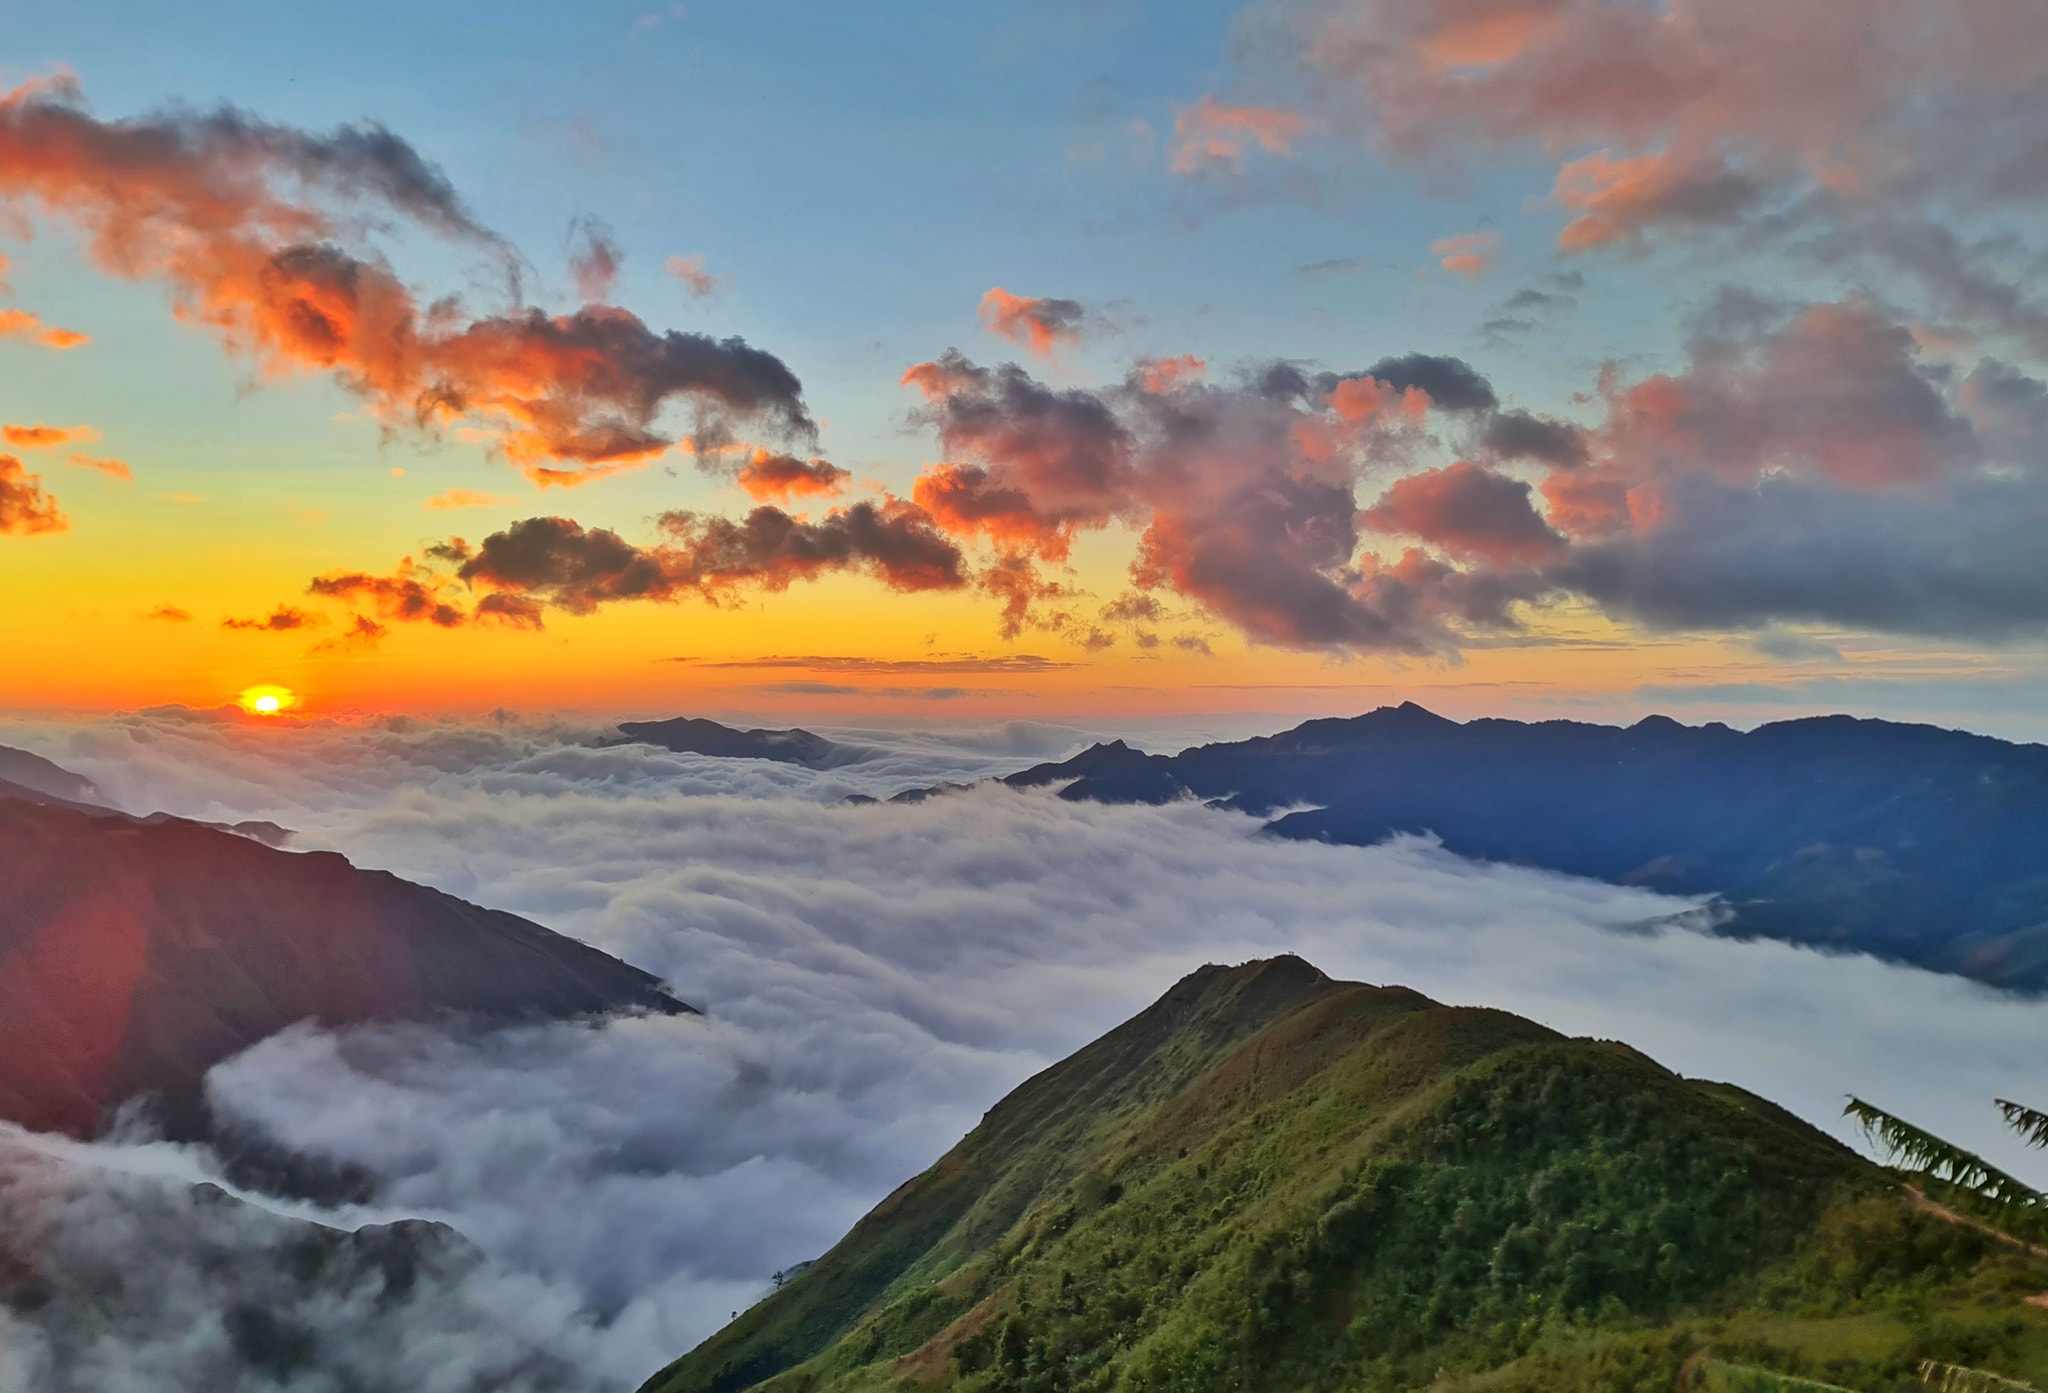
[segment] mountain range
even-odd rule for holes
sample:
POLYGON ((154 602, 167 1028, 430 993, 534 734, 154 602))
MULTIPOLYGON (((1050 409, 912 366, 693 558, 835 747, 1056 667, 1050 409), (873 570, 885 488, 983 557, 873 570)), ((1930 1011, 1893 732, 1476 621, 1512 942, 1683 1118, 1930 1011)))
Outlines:
POLYGON ((1747 732, 1653 716, 1626 728, 1566 721, 1449 720, 1410 703, 1347 719, 1319 719, 1275 735, 1154 756, 1115 741, 1005 778, 1012 788, 1055 788, 1062 799, 1141 804, 1193 798, 1263 818, 1274 836, 1364 846, 1402 833, 1433 834, 1453 853, 1717 900, 1719 932, 1857 951, 2030 992, 2048 986, 2048 748, 1927 726, 1833 716, 1772 723, 1747 732))
MULTIPOLYGON (((512 914, 486 909, 382 872, 358 869, 337 853, 275 850, 259 836, 167 816, 135 817, 11 782, 0 782, 0 1118, 36 1130, 90 1135, 122 1102, 150 1098, 168 1135, 193 1138, 206 1132, 202 1079, 211 1066, 295 1022, 351 1023, 460 1014, 495 1021, 572 1017, 624 1010, 676 1013, 690 1010, 652 975, 512 914)), ((15 759, 4 766, 72 793, 91 791, 15 759)))
POLYGON ((1439 1393, 1908 1388, 1924 1359, 1988 1372, 1955 1388, 2007 1388, 1987 1371, 2028 1379, 2048 1375, 2048 1313, 2030 1296, 2048 1285, 2048 1255, 1942 1208, 1784 1111, 1737 1088, 1678 1077, 1620 1043, 1570 1038, 1505 1012, 1444 1006, 1410 990, 1334 981, 1294 957, 1192 973, 1142 1014, 1016 1089, 949 1153, 882 1202, 827 1253, 647 1384, 643 1393, 1108 1393, 1263 1393, 1267 1390, 1435 1390, 1439 1393))

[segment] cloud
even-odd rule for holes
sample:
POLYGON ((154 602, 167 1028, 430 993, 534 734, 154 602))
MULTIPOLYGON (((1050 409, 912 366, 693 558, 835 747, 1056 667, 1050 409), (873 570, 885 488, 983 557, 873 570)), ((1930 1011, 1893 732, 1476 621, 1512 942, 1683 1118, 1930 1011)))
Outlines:
POLYGON ((1442 269, 1475 279, 1483 275, 1491 268, 1499 253, 1501 235, 1495 231, 1480 231, 1441 238, 1431 244, 1430 254, 1438 258, 1442 269))
POLYGON ((0 453, 0 535, 20 536, 61 532, 68 528, 69 522, 58 506, 56 499, 43 491, 41 477, 28 472, 20 458, 0 453))
POLYGON ((688 593, 714 602, 744 588, 784 590, 793 582, 846 571, 868 574, 890 589, 909 592, 960 588, 968 582, 960 552, 917 506, 888 498, 836 508, 818 522, 800 520, 772 506, 757 507, 740 520, 682 512, 665 513, 657 522, 665 540, 644 547, 629 543, 614 532, 559 517, 527 518, 471 547, 449 548, 460 582, 496 592, 483 603, 507 598, 549 604, 579 615, 620 600, 672 600, 688 593))
POLYGON ((983 326, 991 332, 1050 359, 1059 345, 1078 343, 1085 337, 1088 326, 1088 313, 1078 300, 1019 296, 995 286, 985 293, 978 312, 983 326))
POLYGON ((431 511, 448 511, 473 508, 495 508, 516 506, 521 501, 516 497, 503 497, 462 488, 455 488, 422 501, 422 508, 431 511))
POLYGON ((756 450, 734 479, 750 496, 761 501, 785 501, 793 498, 838 496, 851 476, 850 471, 820 459, 803 459, 756 450))
POLYGON ((460 606, 446 599, 440 588, 414 573, 409 563, 393 576, 375 576, 359 572, 334 572, 314 579, 308 586, 309 595, 372 603, 385 618, 407 622, 427 622, 442 628, 458 628, 470 619, 460 606))
POLYGON ((90 337, 80 332, 48 325, 38 316, 28 311, 10 308, 0 308, 0 339, 18 339, 59 351, 81 347, 91 342, 90 337))
POLYGON ((621 267, 622 253, 610 228, 598 218, 582 217, 572 223, 569 268, 578 293, 585 304, 609 301, 616 286, 621 267))
MULTIPOLYGON (((548 1352, 573 1351, 586 1377, 643 1378, 767 1286, 770 1274, 825 1250, 853 1219, 953 1144, 1005 1090, 1128 1016, 1197 964, 1296 950, 1335 975, 1410 985, 1445 1001, 1513 1009, 1568 1033, 1623 1039, 1685 1075, 1736 1081, 1832 1129, 1844 1092, 1870 1097, 2032 1178, 2044 1163, 2003 1134, 1989 1098, 2036 1088, 2048 1027, 2036 1005, 1951 978, 1771 943, 1741 943, 1676 929, 1622 932, 1686 906, 1642 892, 1461 861, 1418 839, 1367 850, 1270 840, 1253 820, 1200 807, 1105 808, 989 790, 907 806, 833 807, 849 773, 672 755, 649 747, 589 748, 583 730, 402 720, 262 729, 169 712, 3 737, 40 746, 128 802, 223 820, 264 817, 301 829, 302 841, 542 920, 669 976, 709 1017, 452 1034, 421 1027, 287 1032, 214 1073, 218 1104, 285 1141, 381 1177, 375 1209, 328 1214, 342 1225, 409 1214, 453 1223, 499 1272, 559 1301, 550 1317, 514 1301, 482 1307, 548 1352)), ((393 1342, 413 1328, 375 1327, 393 1342)))
POLYGON ((325 616, 289 606, 281 605, 268 615, 256 618, 224 618, 220 625, 223 629, 271 632, 288 632, 318 626, 327 622, 325 616))
POLYGON ((1038 571, 1038 563, 1063 563, 1079 535, 1120 524, 1139 535, 1131 575, 1139 590, 1169 590, 1234 624, 1257 641, 1289 647, 1427 653, 1455 647, 1454 627, 1506 625, 1517 582, 1468 577, 1419 557, 1386 564, 1362 556, 1356 485, 1366 470, 1400 464, 1434 406, 1460 413, 1484 411, 1497 401, 1485 379, 1458 359, 1417 354, 1386 358, 1361 374, 1312 373, 1286 362, 1255 369, 1235 384, 1209 385, 1186 373, 1162 375, 1142 361, 1122 384, 1104 390, 1055 389, 1012 364, 990 369, 951 352, 910 369, 903 379, 926 397, 915 418, 936 428, 946 460, 921 474, 912 494, 940 527, 960 538, 985 540, 998 554, 982 584, 1005 601, 1003 632, 1020 632, 1042 606, 1067 594, 1038 571))
MULTIPOLYGON (((539 477, 565 482, 652 459, 675 443, 659 419, 672 404, 691 411, 700 434, 745 426, 806 440, 815 433, 796 377, 781 360, 736 338, 651 329, 625 308, 593 302, 560 316, 519 302, 517 257, 477 221, 444 176, 397 135, 370 123, 318 135, 267 122, 230 108, 101 121, 84 110, 75 78, 61 74, 32 80, 0 96, 0 201, 75 230, 98 268, 114 277, 163 283, 181 320, 212 330, 227 351, 272 375, 324 372, 356 394, 389 429, 452 430, 481 439, 539 477), (370 232, 394 219, 476 251, 505 273, 512 292, 509 306, 474 318, 448 296, 424 304, 371 243, 370 232)), ((590 289, 604 278, 598 240, 579 257, 590 289)))
POLYGON ((1481 438, 1482 447, 1497 458, 1509 461, 1528 460, 1563 469, 1585 462, 1588 448, 1584 431, 1571 423, 1517 409, 1498 411, 1489 418, 1481 438))
POLYGON ((28 450, 57 448, 69 444, 91 443, 101 438, 92 426, 60 427, 39 423, 34 425, 8 424, 0 427, 0 439, 13 448, 28 450))
POLYGON ((72 466, 93 470, 124 482, 132 481, 133 471, 126 462, 116 458, 93 456, 81 453, 73 453, 67 462, 72 466))
POLYGON ((691 659, 673 659, 712 669, 798 668, 813 671, 870 674, 1004 673, 1009 674, 1054 672, 1075 668, 1075 663, 1050 659, 1037 654, 946 656, 922 659, 891 659, 854 655, 830 656, 772 656, 714 661, 691 659))
POLYGON ((165 604, 144 613, 141 617, 148 620, 172 623, 186 623, 191 621, 192 617, 189 611, 175 605, 165 604))
POLYGON ((373 651, 389 633, 389 627, 363 614, 353 614, 349 625, 342 633, 315 646, 310 652, 316 654, 373 651))
POLYGON ((687 288, 693 298, 706 299, 715 296, 721 288, 724 278, 710 274, 705 268, 704 258, 698 254, 670 256, 665 264, 667 271, 687 288))
POLYGON ((1541 562, 1563 553, 1565 540, 1550 529, 1533 505, 1529 485, 1462 460, 1449 466, 1404 477, 1394 483, 1363 516, 1368 525, 1381 532, 1414 536, 1432 542, 1454 557, 1477 560, 1499 567, 1541 562))
POLYGON ((1177 175, 1196 176, 1222 174, 1239 175, 1245 170, 1247 152, 1254 146, 1277 158, 1291 158, 1296 144, 1313 124, 1304 114, 1283 107, 1230 104, 1206 94, 1191 105, 1176 111, 1173 140, 1169 150, 1169 169, 1177 175))

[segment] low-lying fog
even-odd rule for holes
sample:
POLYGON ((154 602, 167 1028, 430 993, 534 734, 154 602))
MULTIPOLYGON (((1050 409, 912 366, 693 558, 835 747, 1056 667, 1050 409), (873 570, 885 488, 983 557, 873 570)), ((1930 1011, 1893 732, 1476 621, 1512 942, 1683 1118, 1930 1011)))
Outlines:
MULTIPOLYGON (((416 1215, 452 1224, 488 1257, 450 1274, 442 1293, 371 1320, 342 1296, 296 1315, 338 1368, 368 1379, 402 1348, 424 1388, 630 1388, 758 1296, 776 1271, 819 1254, 880 1197, 941 1154, 1013 1085, 1129 1016, 1198 964, 1295 951, 1335 976, 1408 984, 1444 1001, 1502 1006, 1569 1033, 1625 1039, 1675 1070, 1739 1083, 1842 1135, 1842 1096, 1857 1092, 2041 1182, 2048 1164, 2004 1138, 1992 1096, 2048 1101, 2048 1011, 1948 977, 1652 924, 1690 906, 1645 893, 1457 859, 1418 839, 1362 850, 1267 840, 1252 820, 1199 807, 1105 808, 987 789, 912 806, 841 806, 842 797, 1003 772, 1078 749, 1080 731, 1023 725, 937 737, 860 733, 879 758, 830 772, 591 745, 595 730, 504 722, 252 723, 196 713, 160 712, 81 725, 0 727, 0 742, 34 749, 91 778, 126 809, 280 821, 315 846, 541 921, 661 974, 709 1017, 455 1034, 422 1027, 286 1032, 214 1071, 216 1103, 292 1146, 369 1167, 384 1183, 373 1208, 272 1207, 346 1227, 416 1215)), ((258 1242, 267 1216, 190 1201, 185 1183, 210 1174, 210 1157, 150 1143, 78 1147, 0 1135, 0 1232, 35 1230, 81 1271, 125 1262, 135 1287, 178 1291, 180 1319, 131 1322, 90 1337, 0 1315, 0 1386, 126 1392, 182 1381, 223 1365, 221 1328, 188 1313, 235 1302, 187 1249, 258 1242)), ((341 1374, 308 1373, 293 1389, 348 1388, 341 1374)))

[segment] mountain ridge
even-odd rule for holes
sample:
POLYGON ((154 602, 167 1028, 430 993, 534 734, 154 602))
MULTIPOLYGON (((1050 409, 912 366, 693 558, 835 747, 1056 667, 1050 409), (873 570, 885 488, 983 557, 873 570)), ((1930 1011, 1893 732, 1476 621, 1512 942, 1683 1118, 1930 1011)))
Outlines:
POLYGON ((586 945, 504 911, 489 910, 384 872, 357 868, 337 853, 279 851, 250 834, 160 815, 144 818, 0 786, 0 1116, 34 1130, 90 1135, 116 1105, 150 1097, 168 1134, 186 1139, 207 1134, 203 1078, 211 1066, 288 1025, 307 1019, 335 1025, 462 1013, 487 1020, 559 1019, 626 1011, 692 1013, 659 979, 586 945))
POLYGON ((1405 988, 1333 981, 1295 958, 1190 973, 1143 1013, 1017 1088, 951 1151, 882 1202, 830 1251, 645 1385, 644 1393, 1160 1393, 1442 1389, 1664 1393, 1706 1347, 1783 1374, 1843 1374, 1888 1391, 1923 1357, 2038 1377, 2048 1369, 2048 1315, 2021 1300, 2048 1276, 2041 1259, 1913 1208, 1893 1177, 1774 1105, 1731 1086, 1681 1078, 1620 1042, 1574 1039, 1501 1011, 1442 1005, 1405 988))
POLYGON ((1727 911, 1716 931, 1870 954, 2028 992, 2048 985, 2048 748, 1933 727, 1828 715, 1771 723, 1744 733, 1717 722, 1693 727, 1656 715, 1625 727, 1566 721, 1450 720, 1409 702, 1356 717, 1318 719, 1270 736, 1193 747, 1174 755, 1145 754, 1118 740, 1002 779, 1010 788, 1050 788, 1069 801, 1158 804, 1189 797, 1267 820, 1270 835, 1361 846, 1404 833, 1434 835, 1456 854, 1720 900, 1727 911))

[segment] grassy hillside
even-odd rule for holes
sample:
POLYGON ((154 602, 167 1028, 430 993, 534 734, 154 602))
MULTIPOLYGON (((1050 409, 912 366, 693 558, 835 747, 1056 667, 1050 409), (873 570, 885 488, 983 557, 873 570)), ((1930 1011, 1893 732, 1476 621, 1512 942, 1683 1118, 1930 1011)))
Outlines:
POLYGON ((2040 1381, 2048 1376, 2048 1313, 2025 1298, 2048 1287, 2048 1260, 1910 1204, 1898 1181, 1782 1111, 1735 1088, 1680 1079, 1621 1044, 1569 1039, 1505 1013, 1440 1006, 1411 991, 1332 982, 1296 958, 1193 973, 1146 1013, 1018 1089, 940 1163, 886 1200, 818 1263, 650 1382, 647 1393, 843 1393, 886 1389, 1050 1393, 1067 1390, 1492 1390, 1499 1392, 1801 1386, 1800 1378, 1871 1392, 1916 1387, 1923 1359, 2040 1381))

